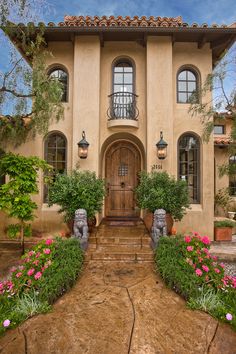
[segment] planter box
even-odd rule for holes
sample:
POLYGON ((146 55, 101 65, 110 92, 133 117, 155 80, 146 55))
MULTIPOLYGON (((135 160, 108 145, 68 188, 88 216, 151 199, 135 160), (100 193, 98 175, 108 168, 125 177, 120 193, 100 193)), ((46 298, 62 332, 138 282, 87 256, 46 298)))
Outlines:
POLYGON ((214 237, 215 241, 232 241, 232 228, 228 227, 224 227, 218 228, 220 227, 215 227, 214 230, 214 237))

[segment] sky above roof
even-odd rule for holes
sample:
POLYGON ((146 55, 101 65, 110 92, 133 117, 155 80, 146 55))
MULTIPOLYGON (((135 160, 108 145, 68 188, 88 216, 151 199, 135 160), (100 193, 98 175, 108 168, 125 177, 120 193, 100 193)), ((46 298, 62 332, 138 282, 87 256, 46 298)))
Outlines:
POLYGON ((182 16, 184 22, 192 23, 194 22, 201 23, 205 22, 209 24, 215 23, 222 24, 230 24, 236 21, 236 11, 235 0, 168 0, 103 0, 99 1, 95 0, 71 0, 67 1, 63 0, 48 0, 49 7, 47 13, 42 16, 42 20, 46 22, 52 21, 55 22, 59 22, 63 20, 64 15, 88 15, 92 16, 96 15, 100 16, 104 15, 108 16, 112 15, 117 16, 136 16, 163 16, 171 17, 182 16))

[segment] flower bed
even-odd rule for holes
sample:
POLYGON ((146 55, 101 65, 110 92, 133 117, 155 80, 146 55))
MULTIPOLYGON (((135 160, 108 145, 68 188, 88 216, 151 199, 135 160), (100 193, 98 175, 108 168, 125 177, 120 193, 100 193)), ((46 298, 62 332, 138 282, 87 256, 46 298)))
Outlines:
POLYGON ((50 305, 60 296, 73 285, 81 270, 83 262, 83 253, 80 248, 78 240, 74 239, 68 239, 64 240, 58 238, 54 240, 43 240, 31 250, 25 253, 19 266, 11 268, 11 278, 0 283, 0 324, 0 333, 2 333, 8 328, 12 328, 29 317, 37 313, 46 312, 50 309, 50 305))
POLYGON ((220 320, 230 323, 236 330, 236 277, 226 275, 224 269, 224 264, 217 261, 217 257, 213 256, 209 253, 210 241, 207 236, 201 236, 197 233, 183 237, 179 235, 175 237, 167 238, 162 238, 156 251, 155 258, 157 269, 167 284, 174 290, 185 298, 188 302, 188 306, 193 309, 204 310, 220 320))

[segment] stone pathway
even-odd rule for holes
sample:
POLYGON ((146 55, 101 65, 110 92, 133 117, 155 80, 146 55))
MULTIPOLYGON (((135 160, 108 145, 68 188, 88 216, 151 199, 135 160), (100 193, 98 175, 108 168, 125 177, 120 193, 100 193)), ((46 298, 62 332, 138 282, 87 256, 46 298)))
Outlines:
POLYGON ((159 354, 222 354, 236 354, 236 333, 227 325, 221 324, 206 313, 188 310, 183 300, 171 290, 167 289, 160 278, 154 271, 152 263, 147 263, 99 261, 89 261, 82 275, 72 290, 57 301, 51 313, 36 316, 28 320, 17 329, 9 331, 0 341, 0 354, 7 354, 65 354, 159 354))

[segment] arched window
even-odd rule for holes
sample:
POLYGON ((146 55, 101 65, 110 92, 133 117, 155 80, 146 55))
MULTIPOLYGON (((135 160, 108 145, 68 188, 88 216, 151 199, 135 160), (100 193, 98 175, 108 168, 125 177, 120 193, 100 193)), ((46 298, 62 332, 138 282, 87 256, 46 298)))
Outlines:
POLYGON ((134 72, 132 63, 128 60, 122 59, 115 63, 115 64, 113 68, 113 93, 120 92, 125 92, 134 93, 134 72))
POLYGON ((51 70, 50 70, 49 74, 50 78, 52 78, 58 80, 62 85, 62 93, 61 102, 67 102, 68 100, 68 75, 66 71, 60 68, 55 68, 51 70))
POLYGON ((112 119, 118 119, 122 118, 131 119, 136 119, 136 98, 134 84, 134 69, 133 65, 131 61, 127 59, 120 59, 114 64, 113 69, 113 94, 109 97, 111 97, 111 111, 112 111, 111 115, 112 119))
POLYGON ((236 196, 236 155, 231 155, 229 159, 229 172, 230 170, 229 177, 229 194, 233 196, 236 196))
POLYGON ((189 193, 190 203, 200 203, 200 145, 199 138, 194 135, 190 134, 184 134, 179 138, 178 147, 178 156, 179 154, 178 162, 179 166, 178 170, 179 178, 186 181, 188 185, 189 193))
POLYGON ((198 76, 196 72, 191 69, 189 69, 185 68, 178 73, 177 78, 177 102, 180 103, 189 103, 191 99, 194 99, 194 101, 198 101, 197 93, 198 89, 198 76), (191 95, 196 94, 193 96, 191 95))
MULTIPOLYGON (((44 158, 48 164, 50 164, 53 168, 53 170, 50 177, 55 178, 56 174, 60 173, 61 174, 66 173, 67 155, 67 142, 65 136, 61 133, 57 132, 53 132, 48 135, 45 140, 44 147, 44 158)), ((48 202, 48 187, 46 184, 44 187, 44 202, 48 202)))

